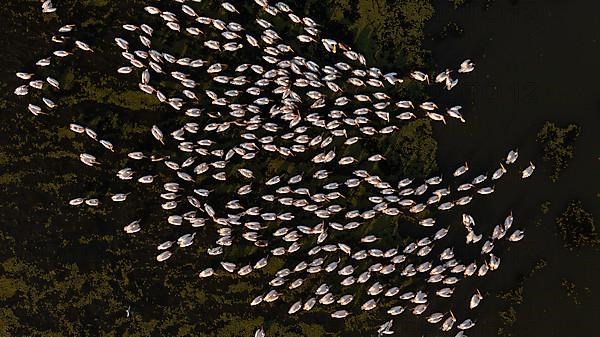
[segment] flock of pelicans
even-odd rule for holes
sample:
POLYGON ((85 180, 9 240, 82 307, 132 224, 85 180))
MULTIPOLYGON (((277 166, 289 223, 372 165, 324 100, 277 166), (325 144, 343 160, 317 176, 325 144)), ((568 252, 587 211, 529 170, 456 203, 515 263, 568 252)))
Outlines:
MULTIPOLYGON (((476 247, 476 258, 465 261, 454 254, 454 242, 443 242, 450 229, 436 221, 436 214, 468 205, 474 198, 494 193, 495 183, 508 173, 519 157, 513 149, 490 174, 471 174, 467 162, 456 169, 449 180, 436 175, 420 181, 409 178, 385 178, 375 174, 386 157, 368 143, 368 139, 394 133, 402 123, 422 117, 446 123, 447 116, 465 123, 460 105, 443 109, 432 102, 416 102, 398 98, 397 87, 408 81, 431 82, 428 75, 417 70, 403 76, 367 66, 366 58, 346 44, 324 37, 323 27, 310 18, 293 12, 289 5, 258 0, 236 6, 227 2, 175 0, 145 7, 147 20, 122 25, 122 34, 114 38, 114 47, 120 51, 124 62, 114 70, 125 81, 136 77, 139 89, 183 115, 187 122, 166 132, 155 124, 149 129, 159 149, 170 151, 168 156, 138 151, 126 153, 132 165, 114 172, 119 180, 150 184, 164 183, 159 198, 168 224, 188 229, 188 233, 158 244, 156 260, 162 263, 198 240, 207 247, 201 250, 219 261, 198 272, 202 280, 218 274, 248 275, 268 265, 273 257, 286 260, 287 265, 276 272, 264 292, 251 300, 251 306, 278 301, 287 290, 304 287, 308 297, 290 304, 289 315, 321 306, 334 318, 342 319, 356 312, 383 308, 391 317, 407 312, 462 337, 475 323, 472 319, 456 317, 449 305, 461 305, 448 300, 462 280, 496 270, 501 263, 494 248, 504 241, 521 241, 525 232, 513 228, 512 212, 489 232, 479 228, 471 215, 462 212, 463 233, 466 245, 476 247), (428 234, 401 247, 382 247, 382 229, 372 221, 384 216, 388 223, 398 216, 413 218, 428 234), (199 46, 200 53, 191 58, 152 45, 164 37, 186 39, 190 45, 199 46), (263 254, 255 260, 228 260, 228 248, 254 246, 263 254), (251 164, 267 163, 276 158, 294 162, 273 174, 250 170, 251 164), (319 273, 337 281, 318 285, 304 281, 319 273), (136 166, 138 162, 157 166, 155 172, 136 166), (360 240, 349 241, 348 232, 359 232, 360 240), (205 16, 208 9, 223 18, 205 16), (216 234, 214 243, 208 242, 209 233, 216 234), (289 172, 302 165, 304 172, 289 172)), ((15 75, 26 83, 15 88, 15 95, 26 96, 33 89, 43 93, 41 103, 28 103, 28 110, 35 115, 48 114, 61 105, 46 97, 49 91, 55 98, 61 89, 59 81, 51 77, 40 79, 34 73, 20 72, 15 75)), ((47 67, 58 59, 93 52, 93 46, 75 38, 76 25, 63 25, 51 39, 59 48, 37 62, 36 67, 47 67)), ((106 151, 126 155, 91 129, 72 121, 69 129, 100 144, 79 155, 83 165, 101 166, 106 151)), ((474 71, 474 64, 466 59, 456 71, 444 70, 431 81, 450 90, 458 84, 458 76, 474 71)), ((126 191, 101 198, 80 196, 69 201, 72 206, 86 205, 96 207, 111 202, 125 202, 130 194, 126 191)), ((146 224, 140 218, 124 226, 125 233, 138 235, 146 224)), ((484 296, 475 289, 466 305, 475 310, 484 296)), ((392 334, 392 318, 378 328, 378 335, 392 334)), ((531 176, 536 166, 531 163, 519 172, 523 179, 531 176)), ((50 0, 42 3, 44 13, 56 10, 50 0)), ((265 336, 262 327, 254 335, 265 336)))

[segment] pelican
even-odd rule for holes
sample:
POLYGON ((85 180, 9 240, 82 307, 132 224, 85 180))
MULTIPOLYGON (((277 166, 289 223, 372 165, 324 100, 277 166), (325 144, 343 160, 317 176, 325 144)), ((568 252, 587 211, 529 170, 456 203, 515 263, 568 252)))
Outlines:
MULTIPOLYGON (((445 86, 447 90, 449 90, 453 89, 458 83, 458 79, 451 79, 449 76, 447 79, 446 77, 445 86)), ((460 113, 454 112, 452 112, 456 115, 452 117, 455 117, 459 119, 464 122, 464 118, 463 120, 461 115, 460 117, 460 113)))
POLYGON ((264 328, 260 328, 256 330, 254 334, 254 337, 265 337, 265 333, 263 329, 264 328))
POLYGON ((447 298, 451 297, 454 291, 454 289, 445 287, 447 288, 445 288, 439 289, 436 293, 437 296, 447 298))
POLYGON ((494 191, 494 187, 485 187, 477 190, 477 193, 480 194, 484 195, 493 193, 494 191))
POLYGON ((489 269, 493 271, 494 270, 498 269, 500 262, 500 258, 491 253, 490 252, 490 256, 489 269))
POLYGON ((114 152, 114 149, 113 144, 106 140, 100 140, 99 143, 107 149, 111 151, 112 152, 114 152))
POLYGON ((435 81, 436 83, 440 83, 444 82, 449 78, 450 74, 450 70, 448 69, 446 69, 446 70, 440 73, 436 76, 435 81))
POLYGON ((85 51, 88 51, 93 52, 93 51, 87 43, 77 40, 75 43, 76 47, 85 51))
POLYGON ((429 76, 426 74, 420 71, 414 71, 410 73, 410 76, 414 79, 421 82, 426 81, 429 85, 429 76))
POLYGON ((43 97, 42 100, 47 107, 52 109, 53 108, 54 108, 58 105, 51 100, 45 97, 43 97))
POLYGON ((342 305, 346 305, 351 302, 354 298, 354 296, 350 295, 345 295, 341 297, 337 300, 338 305, 339 304, 342 305))
POLYGON ((260 295, 256 297, 251 301, 250 305, 253 306, 260 304, 263 300, 263 295, 260 295))
POLYGON ((44 114, 46 113, 42 111, 41 107, 38 106, 33 104, 29 104, 28 106, 28 110, 34 115, 44 114))
POLYGON ((524 179, 530 177, 535 169, 535 165, 531 162, 529 162, 529 166, 522 171, 522 178, 524 179))
POLYGON ((461 166, 454 171, 453 176, 456 177, 460 176, 466 172, 467 172, 469 168, 468 169, 468 164, 465 162, 463 166, 461 166))
POLYGON ((462 115, 459 111, 462 107, 460 106, 455 106, 446 110, 449 116, 460 120, 461 122, 465 123, 465 120, 462 115))
POLYGON ((343 318, 347 317, 350 313, 346 310, 340 310, 333 312, 331 315, 332 318, 343 318))
POLYGON ((508 154, 505 160, 505 164, 512 164, 517 160, 518 156, 518 150, 511 150, 508 154))
POLYGON ((361 306, 361 310, 366 311, 372 310, 373 309, 377 306, 377 302, 373 299, 370 299, 362 305, 361 306))
POLYGON ((451 330, 454 325, 456 321, 456 319, 453 314, 451 310, 450 313, 451 316, 447 318, 446 319, 443 323, 441 329, 443 331, 447 331, 451 330))
POLYGON ((28 94, 28 89, 26 85, 21 85, 14 90, 14 94, 19 96, 23 96, 28 94))
POLYGON ((388 309, 387 313, 393 316, 400 315, 403 311, 404 313, 404 309, 402 306, 398 305, 393 307, 392 307, 389 309, 388 309))
POLYGON ((428 111, 426 114, 430 119, 437 121, 442 121, 445 125, 446 123, 446 121, 444 116, 440 114, 428 111))
POLYGON ((460 65, 460 67, 458 70, 459 73, 466 73, 470 72, 474 70, 475 65, 470 59, 466 59, 468 60, 464 60, 460 65))
POLYGON ((473 309, 478 306, 483 297, 478 289, 477 288, 477 292, 471 297, 469 307, 471 309, 473 309))
POLYGON ((69 201, 69 205, 76 206, 83 204, 85 200, 84 198, 76 198, 69 201))
POLYGON ((516 242, 521 240, 524 236, 524 232, 521 230, 516 230, 508 237, 509 241, 516 242))
POLYGON ((507 171, 504 166, 500 162, 500 168, 499 168, 494 172, 492 176, 492 180, 496 180, 503 176, 507 171))
POLYGON ((303 306, 303 310, 308 311, 310 311, 314 306, 317 302, 317 299, 313 297, 311 298, 305 302, 303 306))
POLYGON ((157 250, 165 250, 169 248, 173 245, 173 242, 171 241, 166 241, 157 246, 157 250))
POLYGON ((141 228, 139 224, 141 220, 137 220, 132 222, 123 228, 125 232, 130 234, 138 232, 142 229, 141 228))
POLYGON ((465 320, 456 327, 461 330, 466 330, 471 328, 476 325, 475 324, 471 319, 467 319, 465 320))
POLYGON ((71 55, 73 53, 62 50, 57 50, 53 52, 54 55, 58 57, 65 57, 71 55))
POLYGON ((119 193, 112 196, 111 197, 112 201, 118 202, 125 201, 129 193, 119 193))
POLYGON ((293 314, 299 311, 302 307, 302 303, 301 301, 297 301, 292 305, 288 311, 288 314, 293 314))
POLYGON ((89 166, 93 166, 96 164, 100 164, 96 159, 96 157, 92 155, 84 153, 82 154, 80 154, 80 160, 85 164, 89 166))
POLYGON ((36 65, 41 67, 45 67, 51 64, 50 58, 45 58, 38 60, 36 63, 36 65))
POLYGON ((429 323, 434 324, 438 323, 443 319, 444 315, 444 314, 437 312, 432 314, 426 318, 429 323))
POLYGON ((28 80, 32 78, 35 75, 31 73, 19 72, 17 72, 16 75, 19 78, 24 80, 28 80))

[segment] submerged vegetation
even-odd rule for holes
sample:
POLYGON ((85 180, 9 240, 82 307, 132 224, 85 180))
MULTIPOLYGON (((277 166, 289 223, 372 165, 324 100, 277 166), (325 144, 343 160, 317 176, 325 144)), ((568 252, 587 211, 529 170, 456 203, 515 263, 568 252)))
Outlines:
POLYGON ((580 300, 579 300, 577 291, 576 286, 574 283, 566 279, 561 280, 561 285, 566 292, 568 297, 572 299, 573 303, 577 305, 581 304, 580 300))
POLYGON ((401 71, 405 71, 411 68, 427 66, 428 52, 422 48, 425 23, 433 16, 434 10, 431 2, 418 0, 394 1, 344 0, 328 0, 326 5, 316 1, 310 1, 305 5, 315 17, 323 17, 323 8, 328 8, 330 12, 328 18, 323 18, 322 22, 331 22, 341 30, 333 34, 345 34, 344 32, 352 34, 355 45, 360 45, 367 59, 371 59, 375 64, 401 71))
POLYGON ((561 215, 557 217, 556 221, 563 244, 565 248, 572 250, 584 247, 597 247, 600 243, 600 237, 594 224, 594 219, 592 214, 584 208, 580 201, 571 201, 561 215))
POLYGON ((580 132, 580 127, 574 124, 571 124, 563 128, 562 128, 551 122, 546 122, 537 135, 537 140, 540 144, 542 148, 544 160, 548 162, 552 168, 552 172, 550 179, 554 182, 559 178, 560 172, 568 166, 568 162, 573 158, 574 152, 574 143, 580 132))
POLYGON ((401 128, 398 133, 389 139, 384 138, 380 141, 384 145, 380 148, 387 149, 383 154, 388 159, 386 163, 388 166, 398 168, 402 176, 421 178, 428 176, 437 170, 437 164, 435 160, 437 153, 437 143, 432 136, 432 131, 431 122, 426 120, 417 120, 401 128))
POLYGON ((526 289, 527 281, 543 270, 548 265, 547 261, 543 259, 539 259, 532 267, 527 275, 523 275, 520 279, 519 283, 514 287, 502 293, 497 294, 496 297, 504 301, 505 309, 498 312, 501 323, 501 327, 498 328, 497 332, 497 336, 502 337, 512 337, 512 328, 517 319, 518 308, 524 302, 524 290, 526 289))
MULTIPOLYGON (((0 254, 0 336, 62 337, 73 336, 186 336, 251 336, 257 326, 264 325, 273 336, 321 337, 326 336, 359 336, 366 332, 369 315, 355 315, 345 324, 326 324, 318 319, 300 323, 275 304, 262 309, 248 308, 248 301, 264 285, 221 277, 204 284, 190 271, 197 262, 193 252, 178 264, 156 267, 154 257, 147 247, 154 247, 158 233, 149 229, 146 235, 133 240, 124 237, 118 217, 126 212, 147 213, 144 201, 137 202, 130 210, 118 209, 113 213, 100 208, 81 213, 68 206, 68 196, 88 189, 90 193, 112 192, 104 177, 83 173, 74 153, 86 148, 85 140, 73 136, 65 125, 56 125, 56 117, 33 119, 12 96, 12 89, 0 92, 0 135, 0 188, 5 191, 0 208, 0 240, 6 248, 0 254)), ((370 1, 298 1, 305 12, 347 39, 383 69, 400 71, 427 65, 428 52, 422 48, 424 24, 433 16, 432 4, 422 1, 381 1, 375 6, 370 1)), ((88 61, 80 67, 64 63, 61 77, 57 76, 66 94, 60 101, 63 119, 83 122, 109 136, 120 130, 119 144, 125 148, 139 142, 140 134, 147 131, 147 126, 140 123, 139 114, 144 114, 144 119, 160 119, 165 112, 152 97, 125 87, 116 76, 103 76, 88 61)), ((4 55, 6 66, 0 70, 0 88, 14 88, 14 69, 26 70, 44 51, 50 37, 43 29, 54 32, 58 17, 54 14, 42 15, 37 5, 11 3, 2 9, 4 19, 1 24, 12 53, 4 55), (24 33, 21 27, 42 27, 24 33)), ((395 167, 401 167, 397 175, 408 174, 423 177, 436 171, 437 144, 432 134, 431 121, 419 120, 406 125, 398 132, 382 140, 395 167)), ((143 6, 144 1, 77 1, 58 5, 62 17, 87 29, 96 27, 98 41, 108 36, 105 21, 116 27, 135 19, 133 8, 143 6), (85 17, 79 18, 77 13, 86 13, 85 17)), ((426 96, 420 85, 403 88, 413 96, 426 96)), ((101 54, 111 54, 102 44, 91 57, 102 64, 101 54)), ((273 161, 271 165, 285 165, 283 161, 273 161)))

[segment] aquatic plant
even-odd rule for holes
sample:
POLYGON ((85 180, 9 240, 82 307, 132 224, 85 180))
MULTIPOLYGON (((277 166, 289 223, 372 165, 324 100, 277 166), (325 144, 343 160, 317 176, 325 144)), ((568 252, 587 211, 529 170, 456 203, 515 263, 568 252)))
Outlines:
POLYGON ((546 122, 537 135, 537 140, 542 147, 543 157, 552 167, 552 172, 550 179, 555 182, 563 169, 567 168, 569 161, 574 157, 574 144, 580 131, 580 127, 576 125, 572 124, 562 128, 551 122, 546 122))
POLYGON ((564 247, 571 250, 588 246, 593 247, 600 244, 600 237, 594 223, 593 215, 586 210, 581 202, 581 201, 574 200, 569 203, 564 211, 556 218, 556 222, 564 247))

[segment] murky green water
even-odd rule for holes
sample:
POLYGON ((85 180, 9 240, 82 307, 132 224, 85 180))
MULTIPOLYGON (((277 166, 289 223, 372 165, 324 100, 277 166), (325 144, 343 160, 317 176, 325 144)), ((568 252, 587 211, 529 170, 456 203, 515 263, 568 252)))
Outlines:
MULTIPOLYGON (((0 187, 0 235, 4 248, 0 254, 0 336, 248 336, 263 323, 270 336, 368 336, 384 316, 364 313, 344 321, 332 321, 324 309, 292 317, 287 314, 288 303, 248 308, 247 304, 271 279, 262 273, 245 278, 222 277, 206 282, 198 281, 197 272, 211 260, 191 249, 166 264, 156 264, 154 245, 179 233, 158 224, 163 214, 155 211, 158 200, 145 198, 145 189, 131 183, 134 198, 125 205, 81 211, 65 205, 76 194, 118 192, 108 169, 83 169, 76 156, 91 145, 68 131, 66 121, 76 121, 89 126, 120 145, 124 154, 133 149, 152 149, 147 133, 152 124, 168 127, 179 122, 170 111, 116 76, 108 76, 106 69, 119 62, 120 56, 109 46, 123 23, 135 20, 145 1, 77 1, 58 4, 60 18, 40 15, 37 2, 10 1, 2 10, 0 45, 4 65, 0 71, 0 187), (76 23, 83 27, 80 37, 98 46, 93 56, 62 62, 58 68, 66 108, 57 116, 34 118, 12 94, 16 83, 14 72, 26 68, 49 51, 51 32, 64 23, 76 23), (123 236, 122 225, 133 218, 142 217, 150 224, 141 236, 123 236), (133 316, 124 316, 129 305, 133 316)), ((495 1, 485 11, 481 0, 455 10, 445 1, 336 1, 327 1, 326 11, 318 1, 296 1, 293 5, 330 28, 334 37, 355 42, 355 47, 382 70, 441 69, 459 64, 466 55, 476 61, 478 70, 451 92, 428 92, 442 103, 463 104, 468 124, 433 127, 433 138, 421 135, 431 127, 430 123, 415 122, 390 141, 390 151, 420 159, 380 168, 392 177, 406 173, 424 176, 438 171, 447 177, 465 159, 476 172, 492 166, 509 148, 518 147, 522 157, 538 162, 538 172, 525 184, 514 176, 499 184, 493 198, 476 200, 468 210, 483 223, 500 221, 511 208, 528 236, 520 245, 504 247, 500 271, 483 280, 468 281, 483 291, 486 299, 474 317, 479 323, 468 335, 530 336, 591 335, 597 310, 599 273, 593 271, 599 257, 598 249, 584 248, 572 252, 562 248, 554 220, 571 199, 580 199, 598 223, 598 138, 595 133, 599 117, 594 58, 598 51, 598 31, 593 12, 575 4, 495 1), (574 122, 582 127, 575 145, 575 155, 556 183, 549 182, 550 166, 543 163, 535 135, 548 119, 562 126, 574 122), (435 38, 447 22, 455 22, 465 31, 459 38, 435 38), (573 76, 564 62, 572 59, 585 75, 573 76), (549 202, 547 213, 541 212, 543 202, 549 202), (403 142, 417 146, 401 147, 403 142)), ((401 335, 442 335, 407 315, 396 319, 395 330, 401 335)), ((400 243, 413 233, 398 228, 399 220, 389 226, 389 241, 400 243)), ((286 163, 279 159, 256 167, 256 171, 281 169, 286 163)), ((115 155, 108 165, 120 169, 125 162, 115 155)), ((241 250, 230 254, 255 258, 257 252, 241 250)), ((409 88, 405 94, 417 97, 424 95, 419 88, 409 88)), ((275 263, 266 270, 271 273, 283 265, 275 263)), ((448 215, 448 221, 456 217, 458 211, 448 215)), ((295 169, 307 164, 293 162, 295 169)))

